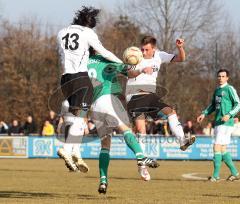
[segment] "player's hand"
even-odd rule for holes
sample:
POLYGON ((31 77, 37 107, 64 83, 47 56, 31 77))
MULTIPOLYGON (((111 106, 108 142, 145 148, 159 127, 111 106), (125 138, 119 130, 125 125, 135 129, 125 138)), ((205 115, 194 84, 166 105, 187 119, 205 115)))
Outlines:
POLYGON ((184 39, 180 38, 176 39, 176 45, 179 49, 180 48, 184 46, 184 39))
POLYGON ((224 115, 221 120, 221 121, 226 122, 230 119, 230 116, 228 115, 224 115))
POLYGON ((205 117, 204 113, 203 115, 202 113, 201 115, 197 117, 197 122, 200 123, 202 122, 205 117))
POLYGON ((142 73, 149 74, 150 76, 153 72, 153 71, 152 67, 147 67, 143 69, 142 68, 142 73))

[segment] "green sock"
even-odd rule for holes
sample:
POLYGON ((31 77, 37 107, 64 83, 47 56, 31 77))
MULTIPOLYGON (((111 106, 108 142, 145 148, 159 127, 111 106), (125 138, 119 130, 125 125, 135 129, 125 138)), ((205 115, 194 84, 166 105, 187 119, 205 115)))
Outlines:
POLYGON ((108 183, 108 180, 107 175, 109 163, 110 159, 109 150, 110 149, 102 148, 100 152, 99 159, 99 167, 100 179, 100 183, 108 183))
POLYGON ((227 165, 230 170, 232 175, 234 176, 238 176, 239 173, 238 172, 232 160, 231 154, 228 152, 224 152, 222 155, 223 160, 226 165, 227 165))
POLYGON ((216 152, 215 151, 213 160, 214 164, 214 168, 213 177, 215 178, 219 178, 219 176, 222 160, 222 156, 221 152, 216 152))
POLYGON ((136 156, 137 159, 141 159, 144 158, 143 152, 141 147, 138 142, 134 134, 129 130, 128 130, 123 133, 124 137, 124 139, 128 147, 133 151, 136 156))

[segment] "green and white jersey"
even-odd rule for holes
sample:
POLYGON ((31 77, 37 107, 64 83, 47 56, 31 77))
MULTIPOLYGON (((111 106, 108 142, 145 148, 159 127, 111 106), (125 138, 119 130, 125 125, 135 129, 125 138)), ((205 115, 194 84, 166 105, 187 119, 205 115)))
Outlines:
POLYGON ((127 75, 127 67, 125 64, 115 63, 109 61, 104 58, 100 55, 96 55, 91 57, 90 56, 88 63, 88 74, 92 82, 94 90, 93 97, 93 101, 94 101, 103 95, 112 94, 117 95, 122 93, 122 89, 120 84, 116 76, 120 73, 126 75, 127 75))
POLYGON ((216 126, 220 125, 233 126, 234 124, 233 118, 240 110, 240 103, 239 98, 236 91, 233 86, 229 85, 227 83, 217 88, 216 89, 213 96, 211 104, 206 108, 203 112, 204 115, 208 115, 215 111, 215 124, 216 126), (229 115, 230 119, 226 122, 221 121, 221 120, 224 115, 229 115))

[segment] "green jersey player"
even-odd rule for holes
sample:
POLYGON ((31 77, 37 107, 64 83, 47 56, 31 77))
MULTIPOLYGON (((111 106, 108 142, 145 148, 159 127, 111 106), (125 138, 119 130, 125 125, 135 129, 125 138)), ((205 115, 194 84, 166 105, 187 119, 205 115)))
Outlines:
POLYGON ((239 98, 236 91, 233 86, 232 86, 227 83, 229 78, 229 71, 225 69, 220 69, 217 74, 219 87, 217 87, 213 95, 212 102, 202 113, 197 119, 200 124, 205 117, 215 111, 215 124, 214 133, 215 137, 214 146, 214 156, 213 160, 214 164, 214 170, 213 175, 209 179, 214 182, 220 179, 219 175, 222 161, 223 160, 230 170, 231 174, 227 180, 232 181, 239 179, 239 174, 233 162, 230 154, 227 150, 227 145, 230 144, 231 135, 233 131, 233 127, 234 123, 233 119, 235 115, 239 112, 240 108, 240 103, 239 98))
MULTIPOLYGON (((130 124, 127 112, 124 108, 121 102, 117 96, 121 94, 122 90, 120 84, 117 79, 117 74, 127 74, 127 70, 124 64, 113 63, 105 59, 100 55, 95 55, 90 57, 88 64, 88 72, 94 88, 93 101, 92 108, 92 112, 91 116, 96 126, 99 135, 101 139, 101 149, 99 157, 99 161, 100 183, 98 191, 105 194, 107 189, 108 180, 107 175, 110 158, 109 153, 110 149, 111 137, 108 135, 112 133, 113 129, 118 129, 123 135, 125 141, 127 145, 134 153, 136 157, 137 161, 138 170, 143 180, 147 181, 150 180, 150 176, 146 168, 146 166, 154 168, 158 167, 158 164, 155 160, 145 157, 141 148, 135 136, 132 132, 130 128, 130 124)), ((143 72, 146 73, 147 69, 143 70, 143 72)))

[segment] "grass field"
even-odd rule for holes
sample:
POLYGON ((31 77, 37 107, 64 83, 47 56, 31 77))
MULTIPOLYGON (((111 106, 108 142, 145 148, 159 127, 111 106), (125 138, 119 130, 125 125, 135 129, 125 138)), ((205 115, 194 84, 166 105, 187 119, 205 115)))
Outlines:
MULTIPOLYGON (((135 161, 121 160, 115 160, 111 161, 109 171, 110 181, 107 195, 99 195, 97 191, 98 185, 98 160, 86 160, 90 167, 90 172, 86 174, 78 173, 69 173, 65 168, 63 160, 57 159, 0 159, 0 203, 28 203, 35 204, 58 203, 62 204, 69 203, 126 203, 217 203, 240 203, 240 181, 230 182, 223 180, 217 183, 212 183, 205 180, 199 180, 196 178, 182 178, 183 174, 193 173, 200 178, 206 178, 212 171, 212 163, 208 161, 160 161, 160 167, 157 169, 150 170, 152 179, 148 182, 141 181, 138 175, 135 161)), ((221 174, 222 178, 226 178, 229 174, 227 168, 223 165, 221 174)), ((237 165, 239 168, 240 164, 238 161, 237 165)))

